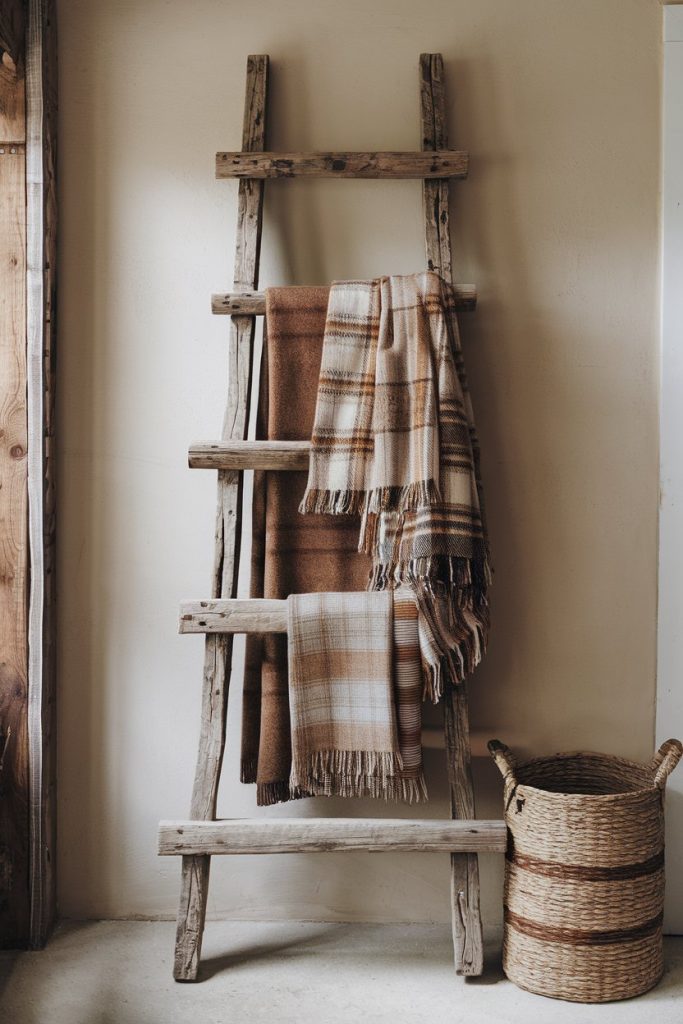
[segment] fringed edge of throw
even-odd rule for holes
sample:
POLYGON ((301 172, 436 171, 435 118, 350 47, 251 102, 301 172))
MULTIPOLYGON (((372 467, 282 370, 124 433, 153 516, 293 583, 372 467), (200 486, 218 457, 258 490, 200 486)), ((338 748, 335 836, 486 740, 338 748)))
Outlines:
POLYGON ((410 804, 424 802, 428 801, 428 794, 426 782, 424 776, 421 772, 417 778, 400 778, 396 780, 397 784, 397 791, 390 797, 393 799, 402 800, 410 804))
POLYGON ((312 488, 307 488, 300 503, 298 511, 302 514, 356 515, 361 513, 365 506, 366 491, 338 490, 332 490, 312 488))
POLYGON ((423 779, 401 778, 402 760, 400 753, 390 751, 326 750, 312 752, 293 763, 290 781, 290 792, 303 791, 313 795, 352 797, 368 797, 391 799, 405 799, 409 802, 415 802, 426 796, 426 786, 423 779))
POLYGON ((419 617, 429 636, 428 644, 421 646, 424 685, 423 698, 438 703, 442 698, 447 687, 460 685, 479 665, 486 651, 490 620, 488 602, 485 597, 481 597, 475 602, 463 600, 462 594, 455 595, 455 599, 448 603, 448 621, 442 622, 435 610, 433 595, 419 587, 415 591, 419 617))
POLYGON ((257 777, 258 759, 254 757, 242 759, 240 765, 240 781, 244 784, 252 784, 257 782, 257 777))
POLYGON ((302 798, 311 795, 309 792, 305 791, 298 787, 292 787, 287 779, 273 782, 257 784, 257 806, 271 806, 275 804, 302 798))
POLYGON ((372 489, 368 494, 365 506, 368 513, 379 513, 389 511, 400 513, 410 511, 414 511, 441 502, 441 493, 437 482, 433 478, 423 481, 419 481, 403 486, 395 486, 372 489))
MULTIPOLYGON (((425 481, 414 482, 408 485, 377 488, 370 491, 360 490, 332 490, 307 487, 299 507, 299 513, 306 514, 357 515, 378 514, 388 510, 399 512, 415 511, 441 501, 441 496, 438 484, 433 478, 425 481)), ((362 539, 358 550, 364 550, 364 543, 362 539)))
POLYGON ((461 685, 480 663, 486 651, 485 637, 487 628, 482 626, 470 631, 468 636, 433 660, 423 659, 423 700, 428 700, 435 704, 440 702, 448 687, 461 685))
POLYGON ((330 782, 320 783, 311 783, 310 788, 306 795, 312 796, 364 797, 405 802, 409 804, 428 802, 428 794, 425 780, 422 775, 417 779, 402 779, 398 777, 392 777, 382 784, 377 780, 368 780, 366 785, 362 786, 357 785, 355 778, 351 781, 348 777, 336 776, 330 782))
POLYGON ((490 620, 487 592, 492 576, 488 557, 472 558, 436 556, 411 560, 406 563, 376 565, 371 572, 368 589, 380 591, 407 584, 413 592, 418 609, 420 627, 428 633, 428 644, 421 644, 424 686, 423 699, 436 703, 440 702, 447 686, 461 684, 477 667, 486 651, 490 620), (429 657, 427 648, 433 649, 433 657, 429 657))
POLYGON ((402 585, 410 586, 414 590, 419 587, 434 597, 446 595, 458 598, 458 606, 471 606, 481 600, 485 600, 487 591, 492 582, 492 573, 488 557, 485 553, 475 557, 468 557, 449 555, 436 555, 373 565, 369 578, 368 590, 393 589, 402 585))

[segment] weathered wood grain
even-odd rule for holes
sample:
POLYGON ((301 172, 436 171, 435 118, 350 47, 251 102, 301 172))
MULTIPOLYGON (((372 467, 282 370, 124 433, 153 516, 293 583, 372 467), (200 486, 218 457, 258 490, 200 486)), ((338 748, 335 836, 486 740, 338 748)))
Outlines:
MULTIPOLYGON (((212 313, 218 315, 265 315, 265 292, 237 293, 231 292, 229 293, 220 293, 212 295, 211 304, 212 313)), ((476 308, 477 298, 476 286, 472 284, 453 285, 457 311, 471 311, 476 308)))
POLYGON ((2 0, 0 7, 0 58, 3 51, 9 55, 15 65, 24 59, 24 44, 26 5, 25 0, 2 0))
MULTIPOLYGON (((483 944, 480 912, 478 863, 476 854, 451 854, 451 873, 452 921, 456 972, 465 975, 479 975, 483 969, 483 944)), ((476 813, 470 763, 470 749, 467 689, 463 684, 451 697, 446 697, 445 714, 446 753, 451 797, 451 810, 454 818, 473 818, 476 813)), ((452 281, 452 264, 449 213, 448 181, 425 181, 423 185, 426 254, 428 266, 440 273, 445 280, 452 281)), ((439 150, 447 147, 447 131, 443 61, 441 54, 422 54, 420 58, 420 77, 422 144, 424 150, 439 150)))
MULTIPOLYGON (((210 819, 215 817, 218 784, 224 751, 229 677, 233 636, 212 634, 206 636, 200 739, 190 813, 192 819, 210 819)), ((179 981, 196 979, 199 964, 207 901, 210 862, 209 856, 185 856, 183 860, 173 976, 179 981)), ((214 597, 234 597, 237 591, 242 503, 242 473, 222 470, 219 475, 212 593, 214 597)), ((234 317, 228 345, 228 397, 222 433, 223 441, 242 440, 247 437, 253 358, 255 321, 250 317, 234 317)), ((263 182, 243 179, 238 187, 238 218, 234 275, 234 291, 254 291, 258 285, 263 199, 263 182)), ((244 151, 263 151, 265 143, 265 132, 268 56, 258 55, 248 57, 242 145, 244 151)))
POLYGON ((27 169, 27 355, 29 535, 31 558, 31 579, 29 613, 28 731, 29 739, 31 875, 31 945, 38 948, 45 943, 56 913, 56 807, 55 678, 56 674, 55 591, 55 473, 54 460, 56 237, 56 176, 57 54, 55 0, 29 0, 26 41, 27 169))
MULTIPOLYGON (((480 975, 483 970, 483 940, 480 907, 479 863, 475 853, 451 855, 451 888, 455 965, 458 974, 473 976, 480 975)), ((452 814, 457 819, 475 819, 475 805, 472 775, 467 684, 463 683, 446 696, 444 705, 446 751, 452 814)))
POLYGON ((441 152, 381 152, 261 153, 247 154, 240 152, 219 152, 216 156, 216 177, 220 179, 233 178, 262 179, 266 178, 323 177, 366 179, 383 178, 387 179, 466 178, 468 167, 468 153, 446 150, 441 152))
POLYGON ((28 656, 27 617, 29 578, 27 462, 26 351, 26 221, 25 122, 23 60, 14 65, 3 64, 0 78, 0 281, 0 501, 0 747, 3 753, 0 771, 0 948, 26 947, 30 935, 29 890, 30 845, 28 808, 29 794, 27 711, 28 656))
POLYGON ((285 441, 247 440, 242 442, 220 442, 212 441, 196 442, 191 445, 188 452, 188 464, 190 468, 234 470, 245 469, 285 471, 292 470, 304 470, 308 468, 311 444, 307 441, 285 441))
POLYGON ((265 315, 265 293, 261 291, 252 291, 250 292, 232 292, 221 294, 213 294, 211 298, 211 309, 213 314, 232 315, 265 315))
POLYGON ((454 851, 505 852, 507 839, 504 821, 444 821, 429 819, 385 819, 303 818, 299 819, 232 819, 212 821, 160 821, 158 837, 158 853, 163 856, 197 854, 221 855, 351 851, 358 850, 383 852, 449 852, 454 851))
MULTIPOLYGON (((447 281, 452 282, 452 266, 449 219, 449 189, 447 180, 425 180, 423 184, 423 199, 427 264, 429 268, 438 272, 447 281)), ((420 59, 420 80, 422 135, 422 148, 427 151, 442 149, 447 147, 447 133, 443 63, 441 54, 421 54, 420 59)))
POLYGON ((226 634, 251 633, 259 634, 287 632, 287 600, 255 598, 247 599, 217 599, 182 602, 180 607, 179 634, 202 633, 222 633, 226 634))

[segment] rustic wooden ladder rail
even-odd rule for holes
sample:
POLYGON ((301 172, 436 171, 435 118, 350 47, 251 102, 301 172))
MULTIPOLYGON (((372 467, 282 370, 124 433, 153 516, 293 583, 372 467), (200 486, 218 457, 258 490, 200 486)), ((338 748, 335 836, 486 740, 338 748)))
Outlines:
MULTIPOLYGON (((504 852, 506 839, 503 821, 475 821, 466 686, 458 687, 445 701, 445 741, 451 801, 452 821, 401 819, 253 819, 216 821, 217 792, 225 743, 225 726, 234 633, 286 632, 284 602, 265 600, 236 601, 242 512, 243 469, 293 470, 308 466, 308 443, 247 440, 254 361, 255 316, 265 313, 264 293, 257 292, 262 219, 264 178, 312 176, 366 178, 422 178, 427 264, 451 282, 452 270, 448 201, 448 179, 467 175, 467 153, 447 149, 443 62, 440 54, 420 55, 422 151, 413 153, 346 153, 278 154, 265 152, 265 133, 268 56, 248 57, 242 152, 217 154, 216 173, 218 178, 239 177, 237 231, 233 293, 212 296, 212 311, 233 316, 228 346, 229 386, 221 441, 195 444, 190 450, 190 467, 218 469, 218 493, 212 599, 182 605, 180 631, 206 634, 200 739, 189 821, 161 821, 159 833, 159 854, 182 856, 182 874, 173 977, 182 982, 197 978, 206 910, 211 855, 342 850, 422 850, 450 852, 452 915, 456 971, 465 975, 480 975, 483 965, 477 852, 504 852)), ((455 288, 458 308, 474 309, 477 292, 472 285, 455 288)))

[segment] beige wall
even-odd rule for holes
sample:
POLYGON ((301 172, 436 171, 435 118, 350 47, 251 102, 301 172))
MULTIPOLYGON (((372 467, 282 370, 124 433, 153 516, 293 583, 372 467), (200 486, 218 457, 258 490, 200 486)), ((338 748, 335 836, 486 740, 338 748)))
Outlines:
MULTIPOLYGON (((655 0, 384 0, 375 3, 118 0, 60 2, 61 249, 59 382, 60 494, 60 901, 64 914, 94 916, 173 915, 180 864, 155 858, 156 821, 187 814, 198 729, 202 641, 175 635, 178 599, 206 595, 211 563, 215 481, 212 474, 186 471, 187 443, 218 434, 225 392, 225 319, 210 317, 208 296, 231 281, 236 186, 213 180, 213 152, 240 146, 245 55, 268 51, 273 59, 270 145, 274 148, 415 148, 419 142, 416 58, 421 50, 442 50, 448 75, 451 139, 471 151, 471 177, 454 188, 453 224, 457 277, 479 285, 479 311, 461 320, 482 444, 496 572, 491 650, 472 687, 474 727, 512 742, 524 753, 588 746, 646 759, 653 744, 657 482, 657 373, 660 6, 655 0)), ((267 186, 263 282, 302 282, 415 270, 424 264, 418 183, 284 182, 267 186)), ((446 857, 362 855, 239 859, 214 866, 210 912, 237 916, 445 920, 448 914, 446 857)), ((237 782, 239 693, 231 704, 221 814, 250 815, 254 796, 237 782)), ((499 813, 500 789, 492 766, 482 759, 475 765, 481 814, 499 813)), ((489 924, 500 920, 500 862, 484 864, 484 911, 489 924)), ((445 815, 442 754, 428 753, 433 815, 445 815)))

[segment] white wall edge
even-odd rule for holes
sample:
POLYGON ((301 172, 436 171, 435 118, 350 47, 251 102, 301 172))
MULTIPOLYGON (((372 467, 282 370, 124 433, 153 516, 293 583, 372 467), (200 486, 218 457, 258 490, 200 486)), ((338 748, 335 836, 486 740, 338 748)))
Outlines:
MULTIPOLYGON (((683 293, 679 285, 683 274, 683 45, 683 7, 665 9, 662 139, 661 342, 659 582, 656 731, 658 745, 670 736, 683 734, 683 688, 680 677, 683 664, 683 343, 683 293)), ((680 768, 669 783, 667 806, 667 896, 665 912, 665 931, 683 934, 683 779, 680 768)))
POLYGON ((683 5, 667 5, 664 10, 664 42, 683 42, 683 5))

